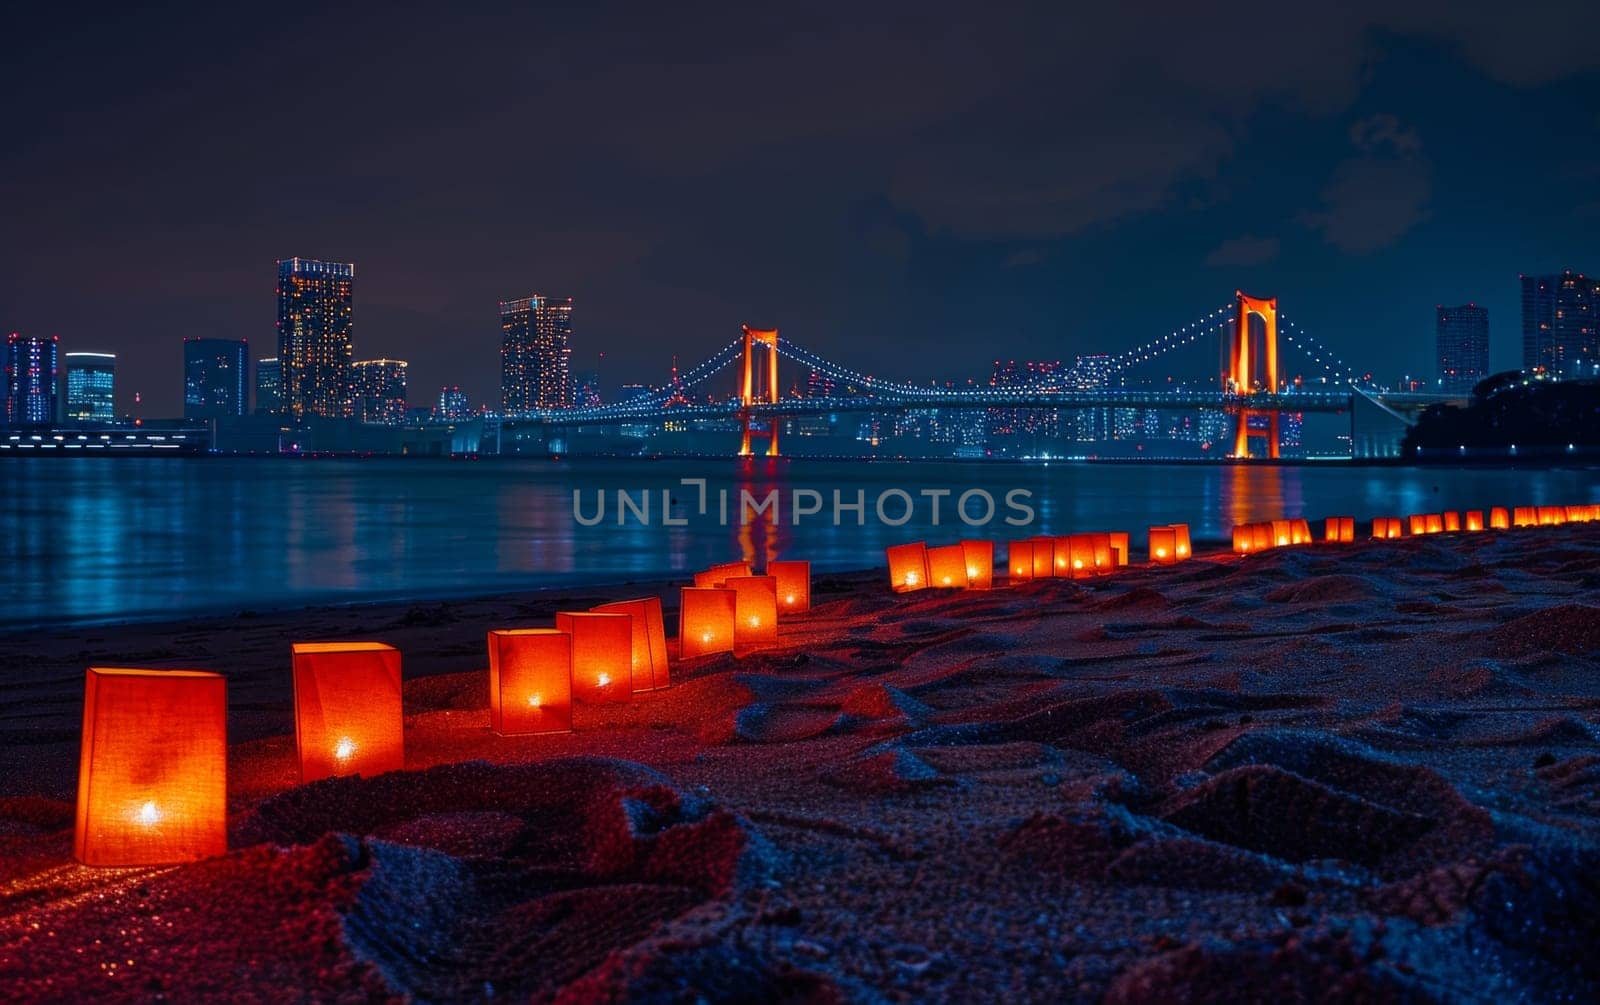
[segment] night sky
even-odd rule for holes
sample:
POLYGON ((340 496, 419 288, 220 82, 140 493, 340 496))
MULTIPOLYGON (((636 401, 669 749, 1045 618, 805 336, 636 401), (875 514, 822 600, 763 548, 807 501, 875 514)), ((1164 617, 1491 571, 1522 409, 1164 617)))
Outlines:
POLYGON ((1280 298, 1284 312, 1381 378, 1432 370, 1433 305, 1473 300, 1490 307, 1493 366, 1520 362, 1517 273, 1600 267, 1600 25, 1588 5, 1439 3, 1250 5, 1220 17, 1195 4, 1068 12, 1069 4, 739 5, 586 4, 507 13, 422 6, 212 5, 104 15, 54 4, 7 16, 0 177, 0 330, 60 335, 64 349, 119 352, 119 409, 143 391, 149 417, 180 411, 182 336, 247 337, 254 357, 274 355, 274 260, 294 255, 356 262, 356 357, 407 357, 416 402, 450 382, 498 402, 498 300, 539 292, 576 298, 574 368, 607 352, 603 381, 663 380, 673 350, 694 362, 752 322, 871 372, 898 377, 985 376, 994 356, 1054 359, 1141 343, 1223 304, 1236 287, 1280 298))

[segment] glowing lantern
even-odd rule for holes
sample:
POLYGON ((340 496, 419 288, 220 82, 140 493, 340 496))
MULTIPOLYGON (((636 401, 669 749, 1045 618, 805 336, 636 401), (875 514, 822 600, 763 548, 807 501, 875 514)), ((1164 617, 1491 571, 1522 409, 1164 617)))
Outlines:
POLYGON ((1354 539, 1354 517, 1330 517, 1325 520, 1325 541, 1329 543, 1352 543, 1354 539))
POLYGON ((723 581, 730 577, 737 576, 748 576, 752 574, 752 570, 749 564, 744 562, 732 562, 715 565, 694 575, 694 585, 698 588, 713 588, 720 587, 723 581))
POLYGON ((970 589, 987 590, 992 588, 994 567, 994 546, 992 541, 982 540, 963 540, 961 544, 970 589))
POLYGON ((1424 517, 1426 533, 1431 534, 1441 533, 1444 529, 1443 517, 1442 514, 1428 514, 1424 517))
POLYGON ((1513 513, 1513 522, 1516 527, 1536 526, 1539 521, 1537 508, 1533 507, 1515 507, 1513 513))
POLYGON ((1565 513, 1565 518, 1567 522, 1589 522, 1589 506, 1568 505, 1564 507, 1565 513))
POLYGON ((1186 523, 1168 525, 1174 531, 1175 539, 1175 552, 1177 560, 1182 561, 1191 557, 1192 550, 1189 527, 1186 523))
POLYGON ((643 691, 669 687, 669 669, 661 602, 658 596, 606 603, 590 608, 593 613, 628 614, 632 619, 632 684, 635 691, 643 691))
POLYGON ((1056 539, 1048 536, 1036 536, 1029 539, 1033 543, 1032 556, 1032 578, 1037 579, 1050 578, 1055 575, 1055 553, 1056 539))
POLYGON ((1398 517, 1379 517, 1372 520, 1372 537, 1376 540, 1389 540, 1401 538, 1402 522, 1398 517))
POLYGON ((1233 551, 1237 554, 1247 554, 1252 550, 1254 531, 1251 525, 1241 524, 1233 527, 1232 532, 1233 551))
POLYGON ((1032 540, 1010 541, 1008 547, 1008 580, 1013 583, 1033 580, 1033 555, 1035 544, 1032 540))
POLYGON ((1419 514, 1414 514, 1407 517, 1409 533, 1413 536, 1422 535, 1426 533, 1426 516, 1419 514))
POLYGON ((679 631, 679 656, 684 659, 712 653, 732 652, 734 647, 737 595, 733 590, 718 588, 682 588, 680 592, 679 631))
POLYGON ((1443 531, 1448 532, 1459 532, 1461 529, 1461 521, 1459 512, 1455 511, 1447 511, 1443 513, 1443 531))
POLYGON ((558 612, 555 617, 555 627, 572 635, 572 693, 576 700, 593 703, 629 701, 635 688, 633 673, 633 616, 624 613, 558 612))
POLYGON ((1111 550, 1114 567, 1128 566, 1130 559, 1129 534, 1125 532, 1113 532, 1108 535, 1108 542, 1111 550))
POLYGON ((922 541, 892 546, 886 549, 891 586, 894 591, 900 593, 926 589, 929 581, 926 546, 922 541))
POLYGON ((734 591, 736 595, 734 637, 735 645, 741 647, 775 645, 778 641, 778 611, 776 579, 771 576, 750 576, 746 577, 731 577, 725 581, 725 588, 734 591))
POLYGON ((927 563, 931 586, 939 588, 956 588, 965 589, 968 584, 967 564, 965 552, 960 544, 944 546, 927 549, 927 563))
POLYGON ((493 630, 487 632, 491 726, 495 734, 506 735, 566 731, 571 731, 572 639, 565 631, 549 628, 493 630))
POLYGON ((1309 544, 1314 543, 1314 537, 1305 518, 1300 518, 1290 521, 1290 532, 1291 544, 1309 544))
POLYGON ((777 593, 780 610, 785 614, 807 612, 810 608, 810 561, 787 560, 768 562, 766 573, 774 577, 777 583, 777 593))
POLYGON ((192 861, 226 852, 226 680, 219 674, 198 671, 89 668, 86 679, 75 824, 74 855, 83 864, 99 866, 142 866, 192 861))
POLYGON ((1062 574, 1074 579, 1092 577, 1096 572, 1096 556, 1093 535, 1085 534, 1076 534, 1062 539, 1066 544, 1067 568, 1062 574))
MULTIPOLYGON (((1094 558, 1094 566, 1098 574, 1108 574, 1115 566, 1110 535, 1105 533, 1097 533, 1088 535, 1094 558)), ((1181 538, 1180 545, 1187 544, 1181 538)))
POLYGON ((1274 547, 1276 540, 1273 523, 1269 520, 1248 525, 1252 528, 1252 550, 1259 551, 1274 547))
POLYGON ((362 775, 368 777, 404 768, 401 657, 399 650, 380 642, 295 643, 292 647, 292 658, 297 742, 303 783, 331 776, 362 775))
POLYGON ((1565 510, 1559 506, 1537 507, 1537 515, 1538 525, 1547 526, 1559 525, 1565 522, 1565 510))
POLYGON ((1291 542, 1291 525, 1289 520, 1272 520, 1269 524, 1271 531, 1271 542, 1273 546, 1288 546, 1291 542))
POLYGON ((1510 515, 1507 509, 1503 507, 1493 507, 1490 512, 1490 520, 1489 525, 1491 529, 1500 530, 1511 528, 1511 522, 1510 515))
POLYGON ((1484 515, 1482 511, 1467 511, 1464 516, 1464 527, 1467 532, 1478 532, 1485 530, 1484 519, 1484 515))
POLYGON ((1163 565, 1175 564, 1178 560, 1177 549, 1178 537, 1175 529, 1171 526, 1154 526, 1149 528, 1148 549, 1149 561, 1154 564, 1163 565))

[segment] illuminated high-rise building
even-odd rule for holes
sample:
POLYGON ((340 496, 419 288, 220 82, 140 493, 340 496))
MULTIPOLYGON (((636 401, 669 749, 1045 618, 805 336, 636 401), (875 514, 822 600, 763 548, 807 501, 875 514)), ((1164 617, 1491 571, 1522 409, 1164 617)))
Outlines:
POLYGON ((355 417, 366 424, 403 425, 407 409, 407 362, 402 360, 376 359, 352 363, 355 417))
POLYGON ((293 258, 278 261, 278 310, 277 323, 283 414, 296 419, 308 416, 349 418, 354 409, 351 367, 353 356, 353 264, 293 258))
POLYGON ((442 420, 460 420, 470 418, 472 414, 468 394, 458 386, 449 386, 440 389, 436 411, 436 417, 442 420))
POLYGON ((560 299, 535 296, 500 303, 502 339, 502 412, 508 419, 539 410, 571 407, 573 400, 570 366, 573 304, 571 298, 560 299))
POLYGON ((7 338, 4 365, 5 386, 4 419, 8 425, 16 426, 49 424, 57 420, 59 346, 57 337, 25 336, 12 332, 7 338))
POLYGON ((184 419, 208 419, 245 414, 248 400, 249 374, 248 343, 244 340, 184 338, 184 419))
POLYGON ((1558 275, 1522 276, 1523 367, 1528 370, 1542 368, 1552 375, 1574 377, 1595 375, 1600 361, 1600 281, 1568 270, 1558 275))
POLYGON ((282 411, 282 367, 278 356, 256 360, 255 414, 269 415, 278 414, 282 411))
POLYGON ((1440 306, 1436 307, 1436 342, 1437 376, 1440 388, 1447 393, 1467 392, 1488 374, 1488 352, 1489 326, 1487 309, 1473 304, 1452 307, 1440 306))
POLYGON ((112 354, 92 352, 65 353, 65 420, 70 422, 109 423, 115 420, 114 385, 116 356, 112 354))

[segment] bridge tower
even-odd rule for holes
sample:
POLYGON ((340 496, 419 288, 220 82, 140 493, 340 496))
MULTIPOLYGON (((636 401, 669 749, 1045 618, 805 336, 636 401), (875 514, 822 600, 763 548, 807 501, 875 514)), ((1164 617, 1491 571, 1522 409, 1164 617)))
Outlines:
POLYGON ((753 428, 751 406, 757 404, 776 404, 780 399, 778 379, 778 329, 758 330, 743 324, 744 346, 742 381, 740 390, 741 405, 742 438, 739 456, 752 456, 751 436, 764 437, 769 441, 765 456, 779 457, 778 419, 770 416, 766 429, 753 428), (765 347, 767 358, 765 388, 758 387, 758 373, 754 357, 757 346, 765 347))
POLYGON ((1276 396, 1279 390, 1277 355, 1277 298, 1256 298, 1236 290, 1236 311, 1233 340, 1229 351, 1229 371, 1225 376, 1225 391, 1243 399, 1236 409, 1237 425, 1232 458, 1247 459, 1250 455, 1250 441, 1253 436, 1265 436, 1269 456, 1272 460, 1280 457, 1280 413, 1276 408, 1258 409, 1249 407, 1248 398, 1260 392, 1276 396), (1259 352, 1253 352, 1249 321, 1252 315, 1260 317, 1265 325, 1259 352), (1251 430, 1250 421, 1257 417, 1267 418, 1267 430, 1251 430))

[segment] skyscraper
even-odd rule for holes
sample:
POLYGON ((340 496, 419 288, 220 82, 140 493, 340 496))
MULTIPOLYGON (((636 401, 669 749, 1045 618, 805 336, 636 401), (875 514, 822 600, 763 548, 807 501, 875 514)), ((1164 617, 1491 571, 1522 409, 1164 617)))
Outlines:
POLYGON ((7 338, 5 357, 5 406, 4 417, 7 424, 15 426, 53 423, 57 419, 58 337, 24 336, 12 332, 7 338))
POLYGON ((65 353, 65 420, 71 422, 109 423, 115 420, 114 385, 116 355, 92 352, 65 353))
POLYGON ((571 407, 573 401, 570 366, 573 303, 571 299, 547 298, 537 294, 527 298, 500 302, 502 337, 502 413, 509 418, 524 415, 534 410, 571 407))
POLYGON ((441 387, 435 416, 442 420, 457 420, 471 418, 470 402, 467 393, 458 386, 441 387))
POLYGON ((1436 307, 1436 352, 1438 381, 1441 389, 1447 393, 1467 392, 1488 374, 1488 351, 1489 329, 1487 309, 1473 304, 1452 307, 1440 306, 1436 307))
POLYGON ((353 264, 294 258, 278 261, 278 333, 283 413, 296 419, 308 416, 347 418, 353 414, 351 367, 353 355, 353 264))
POLYGON ((255 413, 266 415, 279 414, 282 410, 282 371, 280 359, 275 357, 256 360, 256 382, 255 413))
POLYGON ((189 338, 184 338, 184 418, 198 420, 244 415, 248 400, 248 343, 244 340, 189 338))
POLYGON ((1571 377, 1595 375, 1600 359, 1600 335, 1597 331, 1597 313, 1600 309, 1600 281, 1568 270, 1558 275, 1522 276, 1523 367, 1530 370, 1541 366, 1551 374, 1571 377))
POLYGON ((354 362, 352 366, 355 408, 355 417, 363 422, 390 425, 403 425, 407 409, 407 362, 402 360, 378 359, 354 362))

